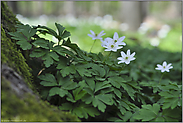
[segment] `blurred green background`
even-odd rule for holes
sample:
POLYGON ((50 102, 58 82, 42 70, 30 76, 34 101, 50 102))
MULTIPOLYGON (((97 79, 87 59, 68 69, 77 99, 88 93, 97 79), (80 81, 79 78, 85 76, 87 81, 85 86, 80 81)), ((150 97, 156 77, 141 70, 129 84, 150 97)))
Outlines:
MULTIPOLYGON (((13 1, 7 3, 11 9, 16 15, 19 20, 24 24, 37 25, 44 25, 56 30, 55 22, 59 23, 64 26, 67 30, 71 32, 71 41, 77 43, 82 50, 89 51, 93 42, 92 38, 87 35, 92 30, 97 33, 101 32, 103 29, 106 34, 102 37, 104 38, 113 36, 114 32, 118 32, 119 36, 126 36, 124 42, 128 45, 132 46, 135 45, 139 45, 145 48, 153 49, 154 48, 158 48, 161 50, 171 52, 182 52, 182 25, 181 20, 182 2, 174 1, 164 1, 162 2, 158 1, 148 2, 108 1, 13 1)), ((95 44, 91 52, 96 52, 103 51, 100 39, 95 44)), ((50 40, 57 41, 52 36, 48 35, 45 37, 50 40)))

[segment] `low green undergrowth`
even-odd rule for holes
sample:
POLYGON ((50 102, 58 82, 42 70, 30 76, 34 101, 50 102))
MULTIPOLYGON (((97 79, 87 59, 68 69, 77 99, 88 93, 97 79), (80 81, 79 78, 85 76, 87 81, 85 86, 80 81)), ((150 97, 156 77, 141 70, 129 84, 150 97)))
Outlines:
POLYGON ((58 106, 60 110, 64 110, 69 111, 78 116, 83 121, 117 121, 119 122, 130 121, 134 122, 147 121, 161 122, 166 121, 170 122, 177 121, 181 121, 182 103, 182 86, 180 76, 177 80, 177 73, 181 72, 181 61, 174 56, 171 57, 176 59, 176 65, 174 66, 176 71, 174 73, 176 76, 171 78, 172 74, 167 73, 160 82, 161 74, 160 72, 155 71, 156 64, 164 61, 159 60, 167 60, 165 56, 158 60, 154 58, 143 55, 141 56, 136 56, 136 60, 127 65, 123 64, 119 64, 116 58, 119 53, 117 53, 107 57, 102 53, 89 53, 80 49, 78 46, 70 41, 70 32, 66 31, 62 25, 55 23, 58 33, 51 29, 45 26, 30 26, 21 24, 17 25, 17 32, 8 33, 12 36, 12 39, 18 40, 17 43, 22 48, 28 63, 31 67, 33 69, 34 81, 43 100, 47 100, 52 104, 58 106), (39 36, 40 35, 51 35, 58 39, 58 44, 39 36))

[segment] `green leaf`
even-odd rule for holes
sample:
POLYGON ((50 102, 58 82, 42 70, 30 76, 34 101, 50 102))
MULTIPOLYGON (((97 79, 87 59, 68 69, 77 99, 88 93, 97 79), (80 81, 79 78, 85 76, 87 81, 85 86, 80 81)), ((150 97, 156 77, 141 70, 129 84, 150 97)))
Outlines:
POLYGON ((95 79, 101 81, 107 80, 105 79, 107 78, 102 78, 98 76, 95 76, 95 79))
POLYGON ((87 95, 81 98, 81 100, 87 104, 90 104, 93 100, 93 96, 90 96, 88 93, 87 95))
POLYGON ((55 24, 58 30, 59 34, 59 36, 62 36, 62 34, 65 29, 66 28, 61 25, 56 23, 55 24))
POLYGON ((91 94, 89 95, 94 96, 94 92, 93 91, 89 86, 85 86, 84 90, 86 90, 88 94, 91 94))
POLYGON ((88 107, 86 108, 85 108, 87 113, 91 116, 94 117, 101 114, 99 112, 96 108, 92 107, 88 107))
POLYGON ((52 35, 56 37, 57 37, 57 33, 52 29, 45 26, 40 26, 39 24, 36 28, 46 29, 48 32, 47 33, 52 35))
POLYGON ((59 109, 62 110, 69 110, 69 111, 73 109, 73 105, 70 103, 63 103, 60 107, 59 105, 59 109))
POLYGON ((83 78, 87 81, 86 82, 88 85, 92 90, 93 92, 95 88, 95 82, 93 78, 89 78, 85 77, 83 78))
POLYGON ((47 74, 38 76, 38 78, 45 81, 49 81, 54 83, 58 83, 57 82, 55 78, 52 74, 46 73, 47 74))
POLYGON ((114 91, 115 95, 121 99, 122 94, 118 89, 114 88, 114 91))
POLYGON ((170 109, 173 109, 177 106, 180 101, 181 100, 182 100, 180 93, 182 92, 179 91, 172 90, 170 91, 163 91, 158 94, 161 95, 163 98, 164 96, 164 101, 162 109, 166 109, 170 107, 172 108, 170 109))
POLYGON ((101 52, 100 53, 99 51, 98 56, 100 59, 101 62, 102 60, 103 62, 104 58, 101 52))
POLYGON ((26 40, 22 40, 15 43, 19 45, 20 45, 20 46, 23 50, 27 50, 32 48, 32 45, 28 42, 26 40))
POLYGON ((119 114, 121 113, 118 113, 118 116, 122 119, 123 123, 125 120, 125 122, 129 120, 127 119, 130 119, 132 115, 133 114, 129 111, 127 111, 123 116, 119 114))
POLYGON ((18 40, 23 40, 24 42, 24 40, 27 41, 28 41, 24 35, 23 37, 23 34, 19 32, 8 32, 8 34, 9 34, 14 37, 10 37, 13 39, 18 40))
POLYGON ((56 63, 58 64, 56 68, 58 69, 62 69, 66 67, 68 62, 70 61, 65 57, 61 57, 60 55, 59 61, 56 63))
POLYGON ((75 74, 76 73, 75 66, 73 65, 69 66, 68 66, 62 69, 60 72, 62 75, 64 77, 70 74, 75 74))
POLYGON ((66 42, 62 42, 64 43, 61 45, 66 46, 70 48, 79 54, 82 54, 82 52, 78 46, 76 45, 78 44, 71 43, 70 38, 68 38, 66 42))
POLYGON ((48 53, 49 51, 45 49, 38 48, 34 50, 33 50, 31 54, 28 56, 33 57, 41 57, 48 53))
POLYGON ((139 110, 139 115, 135 115, 134 118, 137 119, 142 119, 142 121, 150 121, 156 118, 157 118, 158 114, 159 114, 160 106, 160 105, 156 103, 157 104, 153 104, 153 106, 149 105, 150 104, 146 105, 142 105, 142 109, 139 110))
POLYGON ((107 80, 115 87, 118 88, 122 87, 121 86, 120 81, 117 81, 121 79, 120 78, 121 77, 119 77, 115 78, 117 77, 112 77, 107 80), (119 78, 120 79, 116 79, 118 78, 119 78))
POLYGON ((131 69, 130 72, 130 77, 132 77, 136 82, 138 80, 139 76, 139 71, 140 73, 139 69, 131 69))
POLYGON ((78 84, 77 83, 72 81, 72 80, 65 82, 62 86, 62 88, 68 90, 72 90, 78 87, 78 84))
POLYGON ((105 82, 96 82, 95 89, 94 93, 95 92, 96 92, 105 88, 111 87, 111 86, 108 81, 103 81, 105 82))
POLYGON ((125 115, 124 114, 126 113, 126 109, 122 106, 120 106, 122 105, 118 106, 119 111, 120 109, 121 114, 125 115))
POLYGON ((78 117, 87 119, 88 118, 88 114, 93 117, 95 117, 95 115, 99 115, 100 113, 94 108, 87 105, 83 103, 81 103, 81 104, 77 106, 77 107, 73 109, 73 113, 77 115, 78 117))
POLYGON ((54 59, 55 61, 59 61, 59 56, 54 52, 48 52, 46 55, 42 56, 42 59, 45 60, 44 63, 46 67, 48 67, 54 63, 54 59))
POLYGON ((159 118, 158 116, 155 120, 155 122, 165 122, 165 119, 164 118, 159 116, 159 118))
POLYGON ((42 82, 40 84, 44 86, 54 86, 58 85, 56 80, 54 76, 52 74, 46 73, 45 75, 41 75, 37 77, 42 80, 44 81, 40 81, 42 82))
POLYGON ((64 38, 69 37, 71 35, 70 32, 69 32, 65 30, 62 35, 61 37, 64 38))
POLYGON ((83 91, 81 87, 79 88, 75 88, 77 89, 73 90, 73 94, 75 98, 75 100, 79 100, 80 99, 84 96, 85 96, 87 92, 84 90, 83 91))
POLYGON ((170 104, 169 102, 164 102, 163 105, 162 109, 166 109, 170 107, 171 107, 173 101, 172 100, 170 104))
POLYGON ((75 54, 67 49, 63 47, 62 47, 59 45, 56 46, 51 49, 56 52, 60 55, 65 56, 66 54, 70 56, 75 58, 75 54))
POLYGON ((68 91, 58 87, 55 87, 51 88, 49 92, 49 96, 53 96, 57 94, 61 97, 64 97, 67 93, 68 95, 68 91))
POLYGON ((93 64, 92 66, 92 70, 96 73, 101 77, 104 77, 106 73, 105 69, 96 64, 93 64))
POLYGON ((111 94, 100 94, 94 97, 99 100, 100 100, 104 103, 110 105, 114 104, 113 103, 112 96, 111 94))
POLYGON ((68 92, 67 97, 66 99, 71 102, 74 103, 78 102, 75 100, 74 99, 71 93, 69 93, 68 92))
POLYGON ((128 84, 122 83, 121 84, 124 89, 125 91, 126 89, 126 91, 133 100, 134 100, 134 95, 136 91, 130 86, 128 84))
POLYGON ((180 108, 176 108, 172 109, 168 108, 170 109, 164 109, 162 113, 162 116, 164 116, 165 120, 169 122, 177 122, 181 120, 182 118, 182 110, 180 108))
POLYGON ((37 39, 36 41, 32 43, 33 45, 43 47, 41 48, 49 49, 48 44, 49 41, 44 39, 37 39))
POLYGON ((125 100, 121 100, 120 102, 119 100, 119 107, 123 107, 128 110, 131 110, 129 106, 126 102, 123 101, 125 100))
POLYGON ((82 65, 77 65, 76 68, 77 72, 83 77, 85 76, 88 77, 92 77, 91 73, 93 73, 85 68, 90 67, 87 63, 86 65, 80 64, 82 65))
POLYGON ((107 118, 108 121, 115 122, 122 122, 121 119, 120 119, 116 117, 111 117, 107 118))
POLYGON ((100 111, 105 112, 106 106, 103 102, 95 98, 94 97, 92 103, 94 107, 97 107, 98 105, 98 108, 100 111))
POLYGON ((37 30, 32 28, 27 24, 25 25, 17 25, 17 32, 22 32, 23 33, 25 37, 27 37, 28 40, 30 40, 30 37, 34 36, 36 34, 37 30))

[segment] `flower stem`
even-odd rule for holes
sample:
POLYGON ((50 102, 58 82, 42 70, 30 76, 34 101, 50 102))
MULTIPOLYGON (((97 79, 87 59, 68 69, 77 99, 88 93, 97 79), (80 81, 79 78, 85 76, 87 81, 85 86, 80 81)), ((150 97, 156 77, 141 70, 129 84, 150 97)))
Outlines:
POLYGON ((160 82, 164 74, 165 73, 163 73, 160 79, 158 84, 160 84, 160 82))
POLYGON ((110 52, 106 58, 107 59, 104 59, 103 63, 108 59, 112 52, 111 50, 110 52))
POLYGON ((123 70, 126 65, 127 64, 125 64, 122 69, 123 70))
POLYGON ((96 41, 96 39, 95 39, 93 44, 92 45, 91 49, 90 50, 90 54, 91 52, 91 51, 96 41))

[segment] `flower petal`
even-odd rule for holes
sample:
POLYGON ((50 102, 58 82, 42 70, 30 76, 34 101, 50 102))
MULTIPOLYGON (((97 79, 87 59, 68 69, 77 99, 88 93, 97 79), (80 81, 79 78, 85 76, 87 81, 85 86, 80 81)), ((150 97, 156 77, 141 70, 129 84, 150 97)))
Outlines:
POLYGON ((118 64, 123 63, 125 62, 123 61, 119 61, 118 64))
POLYGON ((133 57, 135 54, 135 52, 134 52, 129 56, 133 57))
POLYGON ((123 58, 121 57, 116 58, 119 60, 123 60, 123 58))
POLYGON ((102 36, 106 34, 107 33, 102 33, 105 31, 102 31, 97 35, 101 37, 102 36))
POLYGON ((169 72, 169 69, 164 70, 168 72, 169 72))
POLYGON ((165 72, 165 69, 161 69, 161 72, 165 72))
POLYGON ((163 63, 163 66, 167 66, 167 62, 165 60, 163 63))
POLYGON ((118 38, 118 34, 119 33, 115 32, 113 38, 114 40, 118 40, 119 36, 118 38))
POLYGON ((129 61, 125 61, 126 64, 129 64, 131 62, 129 61))
POLYGON ((130 49, 128 49, 127 52, 127 56, 130 56, 130 49))
POLYGON ((121 55, 123 58, 126 57, 126 54, 122 51, 121 50, 121 55))
POLYGON ((167 68, 171 69, 169 68, 171 67, 172 68, 174 67, 170 65, 172 65, 170 62, 167 66, 167 68))
POLYGON ((123 36, 119 38, 118 41, 123 41, 125 38, 125 36, 123 36))
POLYGON ((91 29, 90 32, 93 33, 91 34, 95 36, 95 34, 91 29))
POLYGON ((134 57, 130 59, 131 61, 137 59, 134 57))

